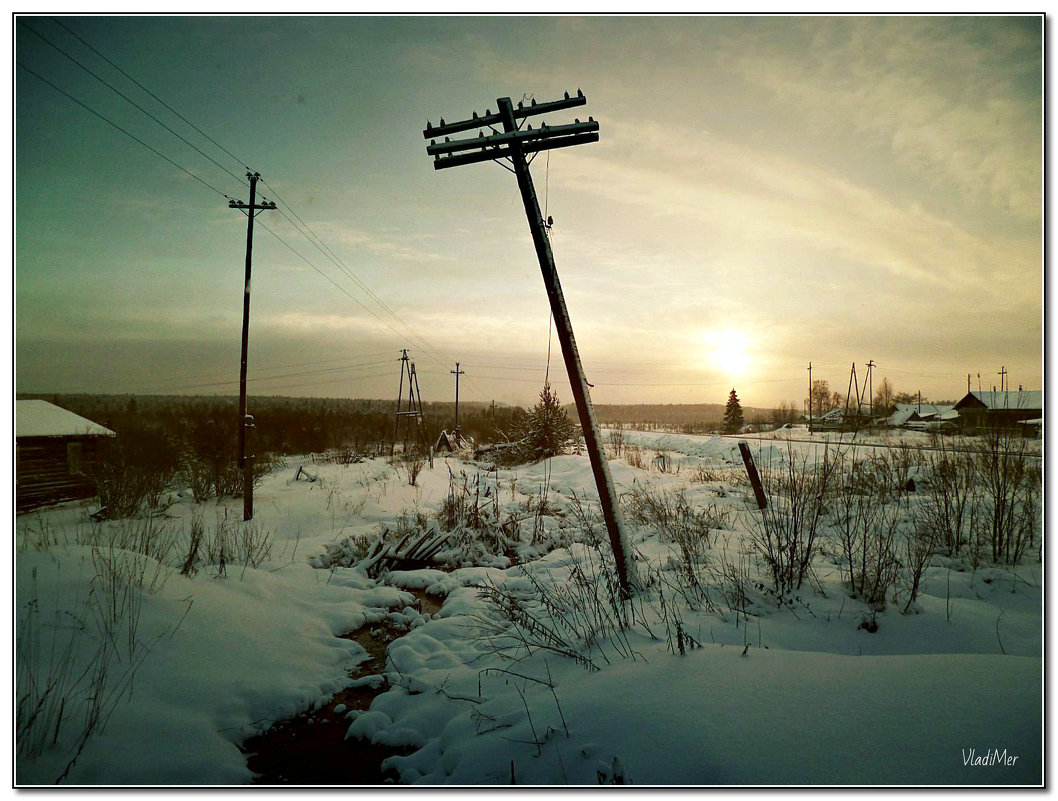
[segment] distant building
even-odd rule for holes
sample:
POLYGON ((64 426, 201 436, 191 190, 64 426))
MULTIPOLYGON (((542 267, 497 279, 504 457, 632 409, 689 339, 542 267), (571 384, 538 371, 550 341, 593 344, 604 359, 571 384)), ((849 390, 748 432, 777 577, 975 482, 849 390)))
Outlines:
POLYGON ((902 427, 914 430, 937 431, 951 431, 956 429, 959 413, 952 405, 940 405, 924 403, 905 403, 896 405, 894 410, 886 420, 886 425, 893 427, 902 427))
POLYGON ((960 427, 965 431, 976 432, 992 428, 1009 429, 1024 433, 1035 432, 1037 425, 1018 425, 1026 421, 1039 421, 1042 427, 1043 409, 1043 392, 1039 390, 1005 391, 979 391, 967 393, 954 407, 959 414, 960 427))
POLYGON ((115 436, 114 432, 90 420, 43 400, 17 400, 15 409, 16 471, 16 509, 20 511, 51 503, 92 496, 96 493, 96 484, 91 476, 98 457, 99 444, 102 439, 115 436))

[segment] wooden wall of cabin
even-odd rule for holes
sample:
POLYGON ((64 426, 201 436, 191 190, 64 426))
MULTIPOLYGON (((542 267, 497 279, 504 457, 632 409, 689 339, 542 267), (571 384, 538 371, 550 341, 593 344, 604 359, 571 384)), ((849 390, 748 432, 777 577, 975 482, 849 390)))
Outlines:
POLYGON ((98 455, 98 437, 45 437, 19 438, 16 442, 16 509, 20 511, 47 504, 92 496, 96 494, 96 486, 91 474, 98 455))

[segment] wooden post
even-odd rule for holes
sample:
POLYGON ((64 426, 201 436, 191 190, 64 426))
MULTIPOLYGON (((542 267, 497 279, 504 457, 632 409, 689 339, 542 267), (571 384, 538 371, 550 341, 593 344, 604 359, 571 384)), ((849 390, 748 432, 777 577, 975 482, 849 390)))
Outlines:
POLYGON ((767 501, 760 478, 753 459, 748 443, 744 440, 740 440, 738 446, 750 481, 753 488, 758 508, 763 512, 767 506, 767 501))

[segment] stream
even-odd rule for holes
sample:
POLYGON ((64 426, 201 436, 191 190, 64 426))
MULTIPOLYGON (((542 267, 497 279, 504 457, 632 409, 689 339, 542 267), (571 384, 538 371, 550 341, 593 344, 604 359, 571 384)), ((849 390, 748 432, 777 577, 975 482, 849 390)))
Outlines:
MULTIPOLYGON (((387 685, 376 687, 348 687, 338 692, 326 703, 292 718, 278 722, 267 731, 246 740, 239 748, 246 754, 248 767, 255 775, 252 781, 254 785, 371 785, 392 784, 398 780, 394 772, 382 772, 381 763, 390 756, 411 754, 415 749, 380 746, 355 738, 346 739, 345 735, 351 723, 347 716, 351 710, 367 710, 374 698, 386 691, 387 685)), ((368 651, 369 658, 350 671, 350 680, 384 672, 388 645, 408 632, 381 621, 367 625, 341 636, 356 641, 368 651)), ((421 614, 434 614, 441 609, 442 600, 419 591, 411 591, 421 614)))

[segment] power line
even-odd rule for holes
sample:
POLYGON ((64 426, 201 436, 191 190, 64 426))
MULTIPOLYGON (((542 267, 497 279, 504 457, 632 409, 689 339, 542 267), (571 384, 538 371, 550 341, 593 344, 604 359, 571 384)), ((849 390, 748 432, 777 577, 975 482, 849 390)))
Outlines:
POLYGON ((226 168, 192 143, 101 77, 42 34, 26 24, 20 21, 21 26, 36 36, 127 102, 166 130, 172 134, 229 175, 241 183, 245 183, 241 177, 226 168))
POLYGON ((281 208, 280 213, 315 247, 398 323, 403 326, 426 351, 428 355, 440 364, 447 364, 450 359, 416 331, 358 277, 311 228, 294 210, 290 204, 282 200, 270 185, 264 182, 271 192, 290 212, 301 225, 296 224, 281 208))
MULTIPOLYGON (((363 282, 323 241, 294 210, 289 204, 282 200, 268 182, 263 182, 277 199, 281 200, 299 222, 300 227, 281 209, 281 214, 325 256, 389 315, 408 331, 424 349, 429 357, 444 365, 451 360, 416 331, 363 282)), ((39 32, 24 23, 20 22, 22 26, 140 111, 236 180, 244 181, 181 135, 39 32)), ((54 20, 62 27, 110 65, 235 160, 242 161, 157 96, 138 81, 61 22, 54 20)), ((207 184, 189 171, 85 105, 38 74, 33 73, 57 90, 102 118, 124 133, 228 199, 228 195, 207 184)), ((401 334, 361 302, 337 284, 299 253, 294 251, 336 287, 400 336, 401 334)), ((275 233, 266 227, 269 232, 292 250, 291 246, 275 233)))
POLYGON ((261 226, 287 248, 327 280, 337 289, 356 303, 399 337, 404 338, 403 334, 383 319, 373 310, 349 292, 325 273, 315 264, 267 226, 262 223, 261 226))
POLYGON ((21 62, 17 62, 17 65, 55 90, 116 129, 123 134, 144 147, 167 162, 185 173, 218 195, 230 200, 230 196, 213 186, 203 179, 120 126, 72 95, 21 62))
MULTIPOLYGON (((427 356, 440 364, 446 365, 452 360, 415 330, 358 277, 311 228, 289 204, 279 198, 298 222, 294 222, 285 211, 280 210, 289 223, 296 229, 387 314, 406 330, 425 351, 427 356)), ((35 29, 20 21, 24 28, 138 110, 240 183, 246 183, 240 177, 228 169, 153 114, 35 29)), ((54 18, 52 20, 117 71, 237 162, 243 161, 172 107, 62 22, 54 18)), ((19 64, 36 77, 124 134, 226 199, 231 197, 187 169, 25 65, 19 64)), ((397 335, 402 336, 400 332, 328 276, 275 232, 262 224, 265 229, 337 288, 397 335)), ((274 196, 279 197, 272 186, 265 183, 274 196)), ((471 380, 471 384, 480 391, 475 382, 471 380)))
POLYGON ((158 96, 72 30, 58 18, 51 17, 52 21, 59 25, 98 56, 159 103, 234 160, 239 163, 248 171, 250 170, 243 160, 237 157, 204 131, 173 108, 158 96))

